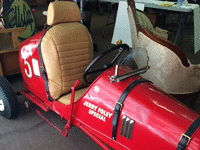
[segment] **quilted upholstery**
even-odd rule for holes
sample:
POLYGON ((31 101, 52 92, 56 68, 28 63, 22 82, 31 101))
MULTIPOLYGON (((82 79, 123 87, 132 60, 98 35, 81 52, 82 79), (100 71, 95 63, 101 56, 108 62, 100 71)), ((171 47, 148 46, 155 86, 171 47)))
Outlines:
MULTIPOLYGON (((73 93, 69 92, 71 93, 68 93, 64 95, 57 99, 57 101, 63 104, 68 105, 70 104, 71 100, 71 94, 73 93)), ((76 90, 74 100, 75 103, 81 96, 84 96, 82 95, 86 92, 87 88, 81 88, 83 89, 76 90)))
MULTIPOLYGON (((85 69, 92 60, 93 58, 93 45, 91 37, 86 27, 78 22, 73 22, 69 23, 62 23, 55 25, 50 29, 46 33, 43 38, 41 44, 41 50, 46 71, 48 80, 50 95, 53 99, 57 99, 61 96, 71 91, 71 87, 73 86, 77 79, 81 79, 81 83, 79 83, 77 88, 81 88, 86 86, 82 78, 85 69)), ((56 2, 57 3, 66 9, 69 7, 74 10, 79 7, 76 5, 69 5, 68 6, 69 2, 60 3, 56 2)), ((55 13, 54 17, 55 16, 59 17, 55 13)), ((69 21, 64 20, 67 22, 69 21)))

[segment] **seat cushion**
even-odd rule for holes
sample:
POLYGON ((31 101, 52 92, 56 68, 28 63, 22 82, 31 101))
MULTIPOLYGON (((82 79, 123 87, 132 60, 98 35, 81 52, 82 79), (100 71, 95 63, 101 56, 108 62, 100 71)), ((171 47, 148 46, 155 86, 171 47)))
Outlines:
POLYGON ((79 23, 64 23, 62 24, 56 25, 47 31, 42 40, 41 45, 41 51, 47 75, 49 89, 50 95, 53 99, 57 99, 61 96, 71 91, 71 87, 72 87, 78 78, 81 81, 76 88, 81 88, 86 86, 82 78, 85 69, 92 60, 93 58, 93 43, 90 35, 86 27, 79 23))
MULTIPOLYGON (((58 99, 56 100, 59 102, 66 105, 69 105, 71 101, 71 92, 69 93, 65 95, 64 95, 58 99)), ((87 89, 87 86, 86 88, 80 89, 75 91, 75 93, 74 102, 75 102, 84 94, 87 89)))

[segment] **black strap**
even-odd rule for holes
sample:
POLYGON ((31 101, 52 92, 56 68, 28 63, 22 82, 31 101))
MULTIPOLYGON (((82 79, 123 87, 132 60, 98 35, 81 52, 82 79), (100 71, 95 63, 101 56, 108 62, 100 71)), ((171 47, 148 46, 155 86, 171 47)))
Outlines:
POLYGON ((193 134, 197 129, 200 125, 200 117, 196 119, 190 126, 184 134, 182 134, 182 135, 179 142, 177 146, 177 150, 185 150, 185 149, 187 145, 190 141, 193 134))
POLYGON ((120 112, 122 108, 123 103, 125 99, 132 89, 139 84, 143 82, 151 82, 151 81, 144 79, 140 78, 142 79, 139 79, 134 81, 125 89, 120 98, 116 103, 114 111, 114 114, 112 123, 113 127, 112 134, 112 139, 115 140, 116 140, 117 130, 118 121, 120 112))
POLYGON ((44 79, 46 94, 47 92, 47 97, 50 102, 52 102, 52 100, 49 93, 48 83, 46 75, 43 61, 41 51, 41 45, 42 39, 46 33, 51 27, 49 27, 43 34, 39 42, 38 46, 38 50, 40 61, 40 68, 42 75, 44 79))

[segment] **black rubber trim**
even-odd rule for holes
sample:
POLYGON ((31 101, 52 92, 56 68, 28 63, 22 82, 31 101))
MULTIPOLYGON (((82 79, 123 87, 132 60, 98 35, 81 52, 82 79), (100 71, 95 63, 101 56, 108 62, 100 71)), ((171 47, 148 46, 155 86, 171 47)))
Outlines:
POLYGON ((47 92, 47 97, 50 102, 52 102, 52 100, 50 96, 48 85, 48 83, 45 70, 43 61, 41 51, 41 45, 42 39, 46 33, 51 27, 50 25, 50 27, 46 29, 46 30, 42 36, 39 42, 38 46, 38 50, 40 61, 40 68, 42 75, 44 79, 46 94, 47 92))

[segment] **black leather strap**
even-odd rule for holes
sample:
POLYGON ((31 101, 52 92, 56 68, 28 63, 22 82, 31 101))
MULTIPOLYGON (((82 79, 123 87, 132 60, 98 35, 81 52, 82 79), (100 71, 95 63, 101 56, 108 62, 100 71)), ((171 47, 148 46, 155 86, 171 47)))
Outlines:
POLYGON ((179 142, 177 146, 177 150, 185 150, 185 149, 187 145, 190 141, 193 134, 197 129, 200 125, 200 117, 196 119, 187 130, 187 131, 183 134, 182 135, 179 142))
POLYGON ((46 75, 43 61, 41 51, 41 43, 42 39, 46 33, 51 27, 51 25, 44 33, 41 38, 38 45, 38 52, 40 60, 40 68, 43 78, 44 78, 45 88, 47 95, 48 100, 51 102, 52 100, 49 93, 48 83, 46 75))
POLYGON ((122 109, 122 106, 125 99, 132 89, 139 84, 143 82, 151 82, 151 81, 144 79, 140 78, 142 79, 139 79, 134 81, 125 89, 120 98, 116 103, 114 111, 114 114, 112 124, 113 128, 112 133, 112 139, 115 140, 116 140, 117 130, 118 121, 121 109, 122 109))

